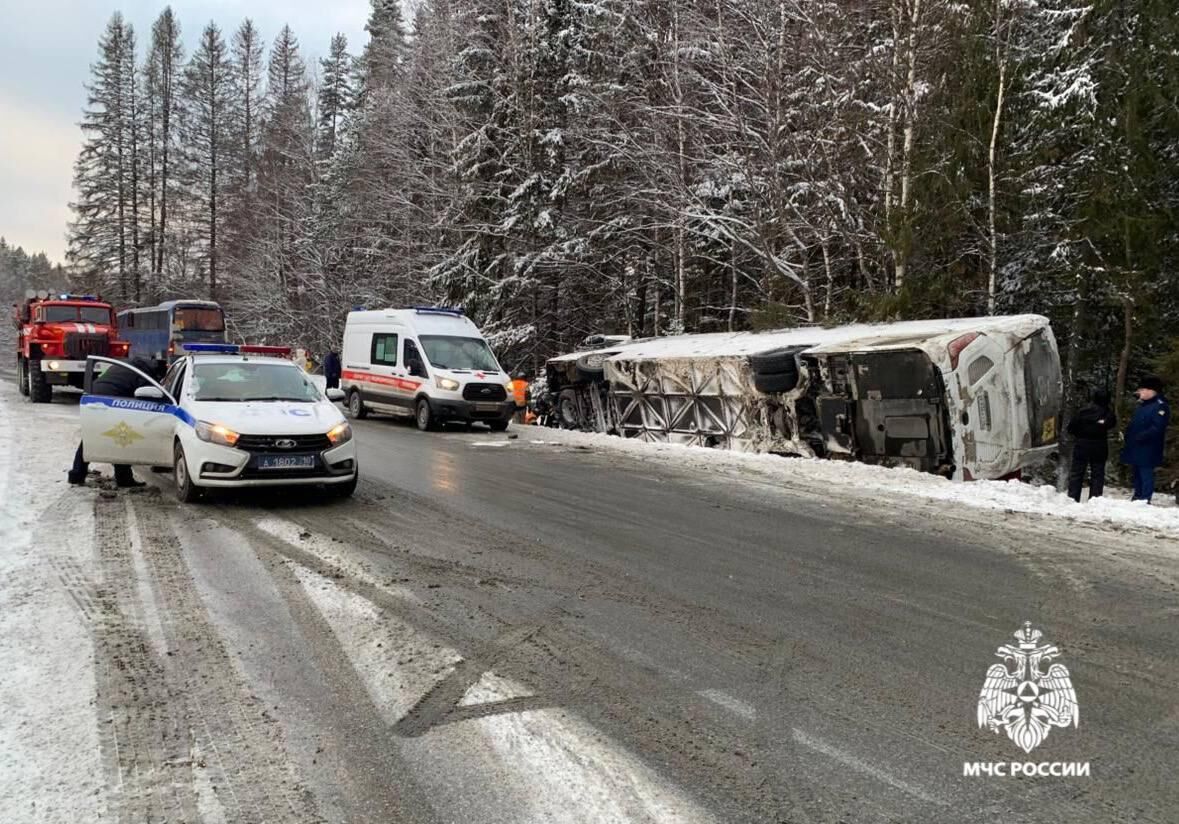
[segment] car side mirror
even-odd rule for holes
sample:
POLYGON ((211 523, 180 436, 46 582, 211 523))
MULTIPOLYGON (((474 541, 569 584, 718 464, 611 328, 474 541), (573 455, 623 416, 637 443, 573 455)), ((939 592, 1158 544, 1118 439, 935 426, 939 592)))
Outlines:
POLYGON ((340 401, 344 400, 346 396, 344 390, 334 387, 326 389, 326 397, 331 401, 340 401))
POLYGON ((136 389, 133 396, 138 399, 151 400, 164 400, 164 393, 157 387, 153 386, 143 386, 136 389))

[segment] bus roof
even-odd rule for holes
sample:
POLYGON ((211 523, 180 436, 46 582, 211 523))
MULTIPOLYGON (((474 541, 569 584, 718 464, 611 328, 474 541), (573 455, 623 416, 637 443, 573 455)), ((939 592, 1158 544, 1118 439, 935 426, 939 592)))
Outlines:
POLYGON ((138 307, 121 310, 119 314, 170 310, 176 308, 220 308, 220 304, 214 301, 195 299, 179 299, 175 300, 167 301, 154 306, 138 307))

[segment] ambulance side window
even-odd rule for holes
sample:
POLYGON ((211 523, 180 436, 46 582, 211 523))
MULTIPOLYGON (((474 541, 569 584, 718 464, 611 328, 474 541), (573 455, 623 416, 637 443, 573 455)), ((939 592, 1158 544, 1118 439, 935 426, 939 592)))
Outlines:
POLYGON ((397 366, 398 334, 374 334, 372 338, 370 362, 377 365, 397 366))
POLYGON ((410 375, 414 377, 424 378, 428 377, 423 360, 415 343, 411 340, 407 339, 405 342, 405 363, 410 375))

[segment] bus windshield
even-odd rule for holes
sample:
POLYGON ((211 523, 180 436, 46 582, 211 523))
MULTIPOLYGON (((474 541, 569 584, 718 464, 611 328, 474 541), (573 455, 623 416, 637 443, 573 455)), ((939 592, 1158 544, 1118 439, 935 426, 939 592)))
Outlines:
POLYGON ((173 313, 173 325, 181 331, 209 331, 220 332, 225 330, 223 313, 219 307, 202 308, 192 307, 181 307, 175 309, 173 313))
POLYGON ((454 370, 476 370, 494 372, 499 371, 499 367, 490 349, 484 340, 476 338, 454 336, 420 335, 420 340, 425 350, 426 357, 432 365, 438 368, 454 370))

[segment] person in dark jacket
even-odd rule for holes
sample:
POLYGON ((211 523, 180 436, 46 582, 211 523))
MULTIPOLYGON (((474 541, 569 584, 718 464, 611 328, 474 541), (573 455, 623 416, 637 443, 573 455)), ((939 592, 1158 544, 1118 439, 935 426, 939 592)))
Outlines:
POLYGON ((1068 425, 1067 430, 1074 440, 1068 485, 1068 495, 1079 503, 1087 470, 1090 478, 1089 498, 1099 497, 1103 494, 1106 463, 1109 455, 1108 442, 1109 433, 1117 426, 1116 416, 1110 405, 1109 392, 1099 389, 1092 392, 1090 403, 1075 413, 1068 425))
MULTIPOLYGON (((88 394, 109 397, 133 398, 137 388, 150 385, 138 372, 115 365, 110 365, 104 372, 93 379, 88 394)), ((76 452, 73 465, 67 476, 69 484, 84 485, 90 468, 84 457, 83 444, 80 442, 76 452)), ((135 479, 130 466, 116 464, 113 468, 117 487, 141 487, 145 484, 135 479)), ((134 358, 129 364, 144 373, 150 375, 154 372, 153 364, 142 358, 134 358)))
POLYGON ((329 351, 326 355, 323 362, 323 370, 326 380, 326 388, 338 388, 340 383, 341 373, 341 363, 339 354, 334 351, 329 351))
POLYGON ((1136 393, 1139 403, 1127 428, 1124 437, 1124 445, 1121 455, 1122 462, 1131 467, 1134 491, 1132 500, 1143 500, 1149 503, 1153 495, 1155 470, 1163 461, 1166 431, 1170 418, 1170 408, 1163 394, 1163 385, 1161 379, 1152 375, 1139 380, 1136 393))

